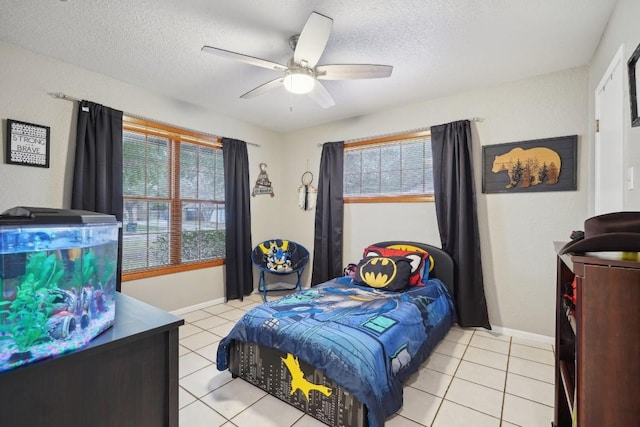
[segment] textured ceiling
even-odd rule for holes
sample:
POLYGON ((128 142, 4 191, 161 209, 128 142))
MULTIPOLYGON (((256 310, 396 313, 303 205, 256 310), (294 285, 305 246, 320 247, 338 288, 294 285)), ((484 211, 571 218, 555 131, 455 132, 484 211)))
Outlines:
POLYGON ((587 64, 591 58, 616 0, 333 0, 316 1, 296 0, 215 0, 107 0, 99 1, 77 0, 0 0, 0 40, 189 103, 277 131, 284 132, 357 116, 392 107, 587 64), (333 108, 322 109, 305 95, 290 95, 282 87, 252 99, 239 99, 240 95, 278 76, 278 72, 200 52, 203 45, 209 45, 285 64, 293 54, 287 42, 289 37, 299 33, 313 10, 333 18, 333 29, 319 64, 346 63, 393 64, 393 75, 385 79, 322 82, 337 102, 333 108))

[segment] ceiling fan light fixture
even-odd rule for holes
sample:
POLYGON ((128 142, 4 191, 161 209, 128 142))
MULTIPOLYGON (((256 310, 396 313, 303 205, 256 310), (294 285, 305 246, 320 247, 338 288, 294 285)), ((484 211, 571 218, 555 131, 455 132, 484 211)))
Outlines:
POLYGON ((300 68, 302 69, 290 69, 286 71, 283 83, 286 90, 295 94, 306 94, 312 91, 315 85, 315 79, 312 70, 300 68))

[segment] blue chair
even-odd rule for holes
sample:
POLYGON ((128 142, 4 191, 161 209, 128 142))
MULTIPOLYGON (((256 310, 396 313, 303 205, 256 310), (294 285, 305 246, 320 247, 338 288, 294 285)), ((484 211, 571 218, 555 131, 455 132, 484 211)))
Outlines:
POLYGON ((261 243, 254 248, 251 255, 253 264, 260 269, 260 275, 259 279, 258 290, 262 293, 263 301, 267 302, 267 293, 272 291, 301 290, 301 277, 308 262, 309 258, 309 251, 303 246, 293 241, 282 239, 270 239, 261 243), (295 285, 290 287, 281 286, 269 288, 266 281, 265 273, 278 276, 284 276, 293 274, 297 274, 297 281, 295 285))

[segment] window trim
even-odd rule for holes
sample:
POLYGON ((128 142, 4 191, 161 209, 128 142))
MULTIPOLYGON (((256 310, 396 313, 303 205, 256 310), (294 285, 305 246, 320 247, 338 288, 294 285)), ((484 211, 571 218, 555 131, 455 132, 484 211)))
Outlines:
POLYGON ((427 137, 431 137, 431 133, 428 129, 423 131, 419 131, 403 133, 396 134, 372 138, 363 139, 355 140, 349 142, 345 142, 344 146, 345 150, 347 150, 363 146, 379 144, 382 144, 390 142, 402 141, 412 139, 421 139, 427 137))
POLYGON ((182 129, 165 124, 128 116, 123 116, 123 130, 136 131, 140 131, 157 136, 162 137, 171 138, 186 142, 194 143, 207 146, 213 145, 218 148, 222 148, 222 139, 219 137, 186 129, 182 129))
POLYGON ((434 195, 399 195, 397 196, 388 196, 366 197, 347 197, 343 198, 344 203, 403 203, 426 202, 434 202, 435 200, 434 195))
POLYGON ((173 266, 157 268, 158 269, 140 271, 129 273, 122 273, 122 282, 147 278, 154 277, 188 271, 220 266, 225 264, 226 260, 222 259, 217 259, 219 260, 195 262, 173 266))
MULTIPOLYGON (((368 146, 384 145, 390 143, 395 143, 400 141, 405 142, 414 139, 419 139, 430 138, 431 134, 430 130, 422 130, 370 138, 356 140, 344 143, 344 151, 347 151, 368 146)), ((422 195, 398 195, 363 197, 343 197, 343 203, 347 204, 354 203, 415 203, 434 202, 435 198, 433 194, 424 194, 422 195)))
MULTIPOLYGON (((139 132, 175 141, 183 142, 222 149, 222 138, 186 129, 174 127, 166 124, 128 116, 123 116, 123 131, 139 132)), ((126 272, 122 271, 121 276, 122 282, 160 276, 182 272, 214 267, 221 266, 226 263, 226 258, 212 260, 187 262, 176 265, 163 266, 131 272, 126 272)), ((173 170, 173 180, 170 184, 174 187, 174 191, 179 191, 179 167, 172 166, 173 170)), ((174 151, 180 149, 179 144, 173 144, 173 150, 170 150, 170 161, 172 164, 176 154, 174 151)), ((187 200, 185 199, 179 199, 179 194, 177 194, 177 200, 187 200)), ((146 200, 150 200, 154 198, 146 198, 146 200)), ((175 205, 173 209, 179 209, 175 205)))

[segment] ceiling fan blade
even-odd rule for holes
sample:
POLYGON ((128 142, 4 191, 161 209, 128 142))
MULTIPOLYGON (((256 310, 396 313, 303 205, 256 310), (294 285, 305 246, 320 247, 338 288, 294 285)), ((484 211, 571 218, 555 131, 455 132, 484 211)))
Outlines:
POLYGON ((335 102, 333 98, 326 88, 318 81, 316 81, 313 90, 307 94, 311 97, 311 98, 323 108, 329 108, 335 105, 335 102))
POLYGON ((323 15, 313 12, 307 21, 298 39, 294 53, 294 63, 301 64, 302 60, 306 62, 307 66, 313 68, 319 60, 324 50, 328 40, 333 21, 332 19, 323 15))
POLYGON ((253 65, 264 68, 283 71, 287 69, 287 66, 270 61, 222 49, 209 46, 203 46, 201 50, 204 52, 213 54, 219 56, 237 60, 253 65))
POLYGON ((323 80, 337 80, 360 79, 385 78, 390 77, 394 66, 384 65, 358 64, 334 64, 332 65, 323 65, 315 67, 316 73, 316 78, 323 80))
POLYGON ((278 77, 280 78, 275 79, 257 87, 245 93, 240 98, 246 99, 254 97, 265 93, 269 91, 277 88, 283 86, 283 77, 278 77))

